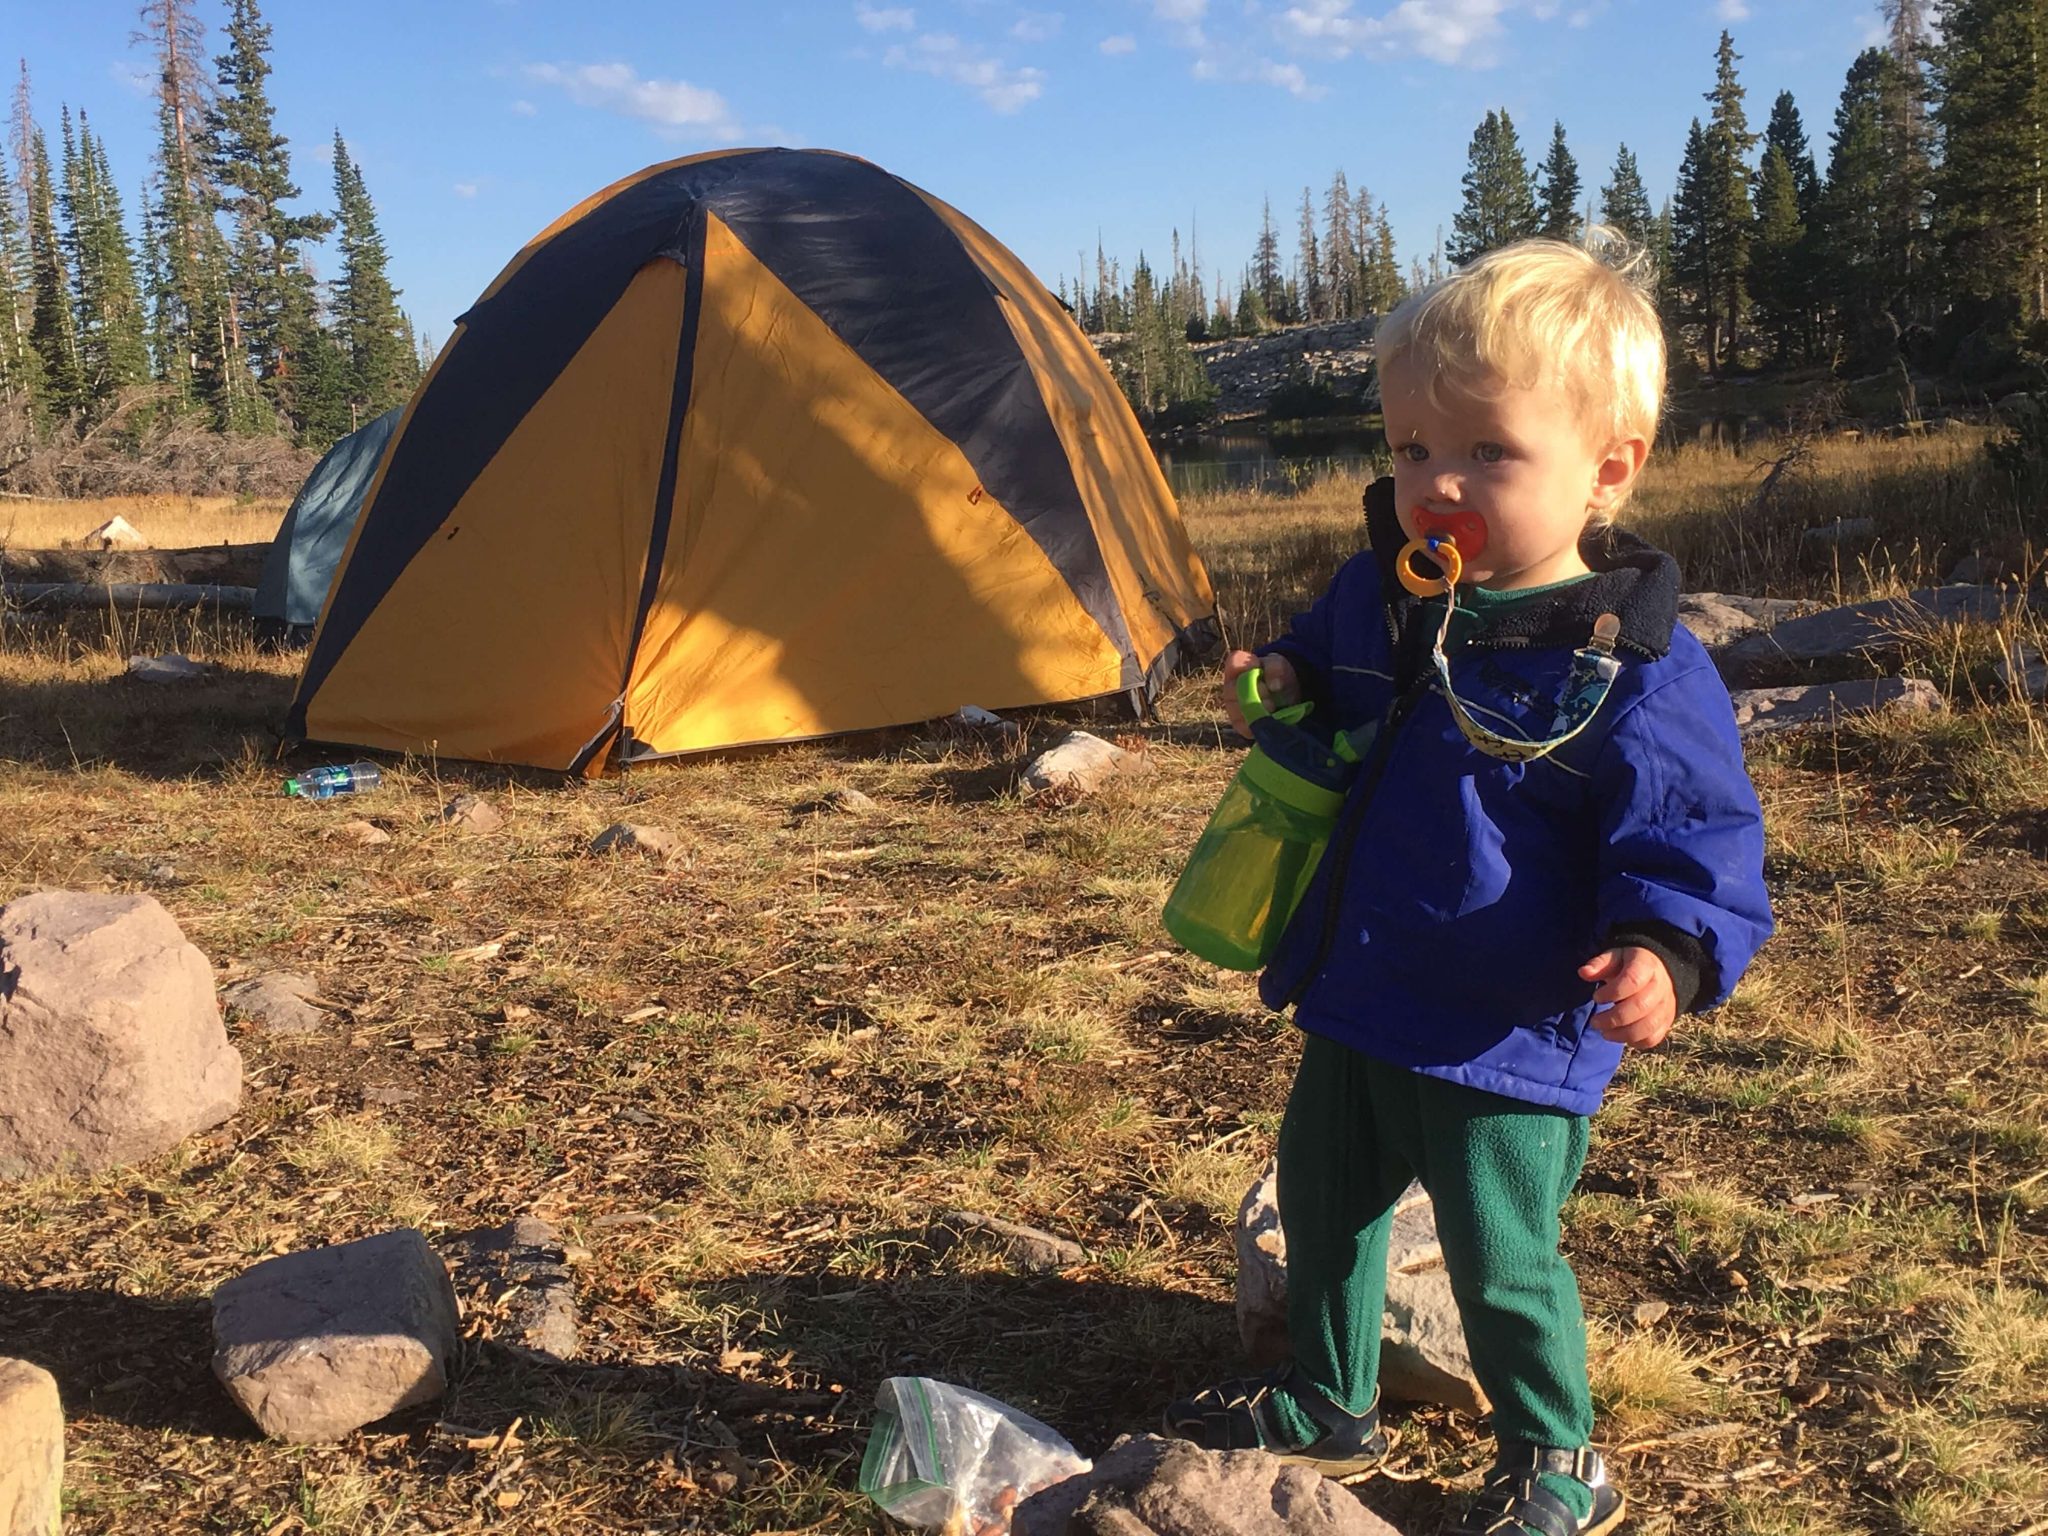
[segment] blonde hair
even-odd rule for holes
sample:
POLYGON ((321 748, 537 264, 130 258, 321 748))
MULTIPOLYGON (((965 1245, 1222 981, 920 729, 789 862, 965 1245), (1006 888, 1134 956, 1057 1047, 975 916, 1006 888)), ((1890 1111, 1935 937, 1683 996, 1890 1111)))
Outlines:
POLYGON ((1561 387, 1571 394, 1589 440, 1617 441, 1637 437, 1653 442, 1665 388, 1666 356, 1659 316, 1639 285, 1647 273, 1646 259, 1609 230, 1588 231, 1594 250, 1552 239, 1529 239, 1498 248, 1403 300, 1380 324, 1375 345, 1380 365, 1423 364, 1422 389, 1433 406, 1442 408, 1444 392, 1485 399, 1511 388, 1561 387))

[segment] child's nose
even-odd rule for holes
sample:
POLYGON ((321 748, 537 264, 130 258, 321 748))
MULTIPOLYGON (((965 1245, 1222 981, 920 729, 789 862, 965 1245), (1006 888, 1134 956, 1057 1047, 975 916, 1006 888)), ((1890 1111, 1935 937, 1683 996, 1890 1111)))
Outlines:
POLYGON ((1453 473, 1445 472, 1434 476, 1432 487, 1433 493, 1439 500, 1456 501, 1462 498, 1462 477, 1453 473))

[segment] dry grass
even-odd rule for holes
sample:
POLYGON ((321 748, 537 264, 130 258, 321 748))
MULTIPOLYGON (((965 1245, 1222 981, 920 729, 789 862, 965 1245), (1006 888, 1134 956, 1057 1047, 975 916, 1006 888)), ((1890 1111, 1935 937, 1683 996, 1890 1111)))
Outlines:
POLYGON ((267 541, 275 536, 288 504, 282 501, 190 496, 155 495, 110 497, 87 500, 0 499, 0 548, 45 549, 77 547, 88 532, 117 515, 127 520, 156 548, 189 548, 222 543, 243 544, 267 541))
MULTIPOLYGON (((70 1413, 70 1528, 78 1533, 501 1530, 881 1531, 851 1487, 876 1382, 912 1370, 963 1381, 1039 1413, 1095 1452, 1196 1380, 1233 1371, 1231 1208, 1273 1143, 1296 1047, 1249 985, 1170 949, 1154 926, 1157 904, 1238 758, 1216 730, 1204 678, 1176 685, 1149 733, 1156 772, 1079 805, 1019 799, 989 749, 914 732, 661 766, 593 784, 433 761, 391 762, 377 795, 323 806, 282 801, 270 735, 293 678, 233 624, 81 615, 60 626, 0 619, 0 901, 37 886, 154 893, 222 968, 307 970, 342 1009, 327 1035, 284 1041, 234 1027, 249 1079, 238 1116, 165 1158, 111 1175, 0 1186, 0 1307, 6 1348, 57 1371, 70 1413), (528 1211, 558 1222, 577 1248, 587 1348, 575 1367, 541 1368, 497 1347, 491 1308, 476 1306, 450 1396, 436 1409, 319 1449, 256 1440, 210 1379, 204 1295, 260 1257, 413 1223, 434 1237, 528 1211), (971 1244, 936 1257, 923 1232, 939 1207, 974 1208, 1072 1235, 1092 1260, 1056 1278, 1018 1277, 971 1244), (670 827, 692 852, 674 865, 583 857, 590 834, 621 818, 670 827), (119 676, 129 651, 174 649, 222 664, 209 682, 156 691, 119 676), (435 807, 469 788, 508 813, 504 833, 462 838, 436 825, 435 807), (874 796, 872 815, 794 819, 790 809, 839 784, 874 796), (320 835, 353 814, 376 816, 394 841, 362 849, 320 835), (519 1419, 516 1450, 476 1450, 519 1419)), ((1895 1536, 2022 1529, 2046 1507, 2047 1106, 2048 784, 2039 722, 2022 705, 1978 702, 1958 683, 1952 719, 1863 721, 1755 751, 1781 934, 1731 1007, 1628 1066, 1604 1115, 1567 1230, 1591 1317, 1602 1428, 1642 1529, 1724 1536, 1895 1536)), ((1286 503, 1215 502, 1190 513, 1242 639, 1320 587, 1357 538, 1355 485, 1286 503)), ((1971 495, 1986 530, 2011 511, 1950 439, 1824 453, 1799 511, 1897 513, 1916 482, 1948 549, 1971 495)), ((1748 494, 1756 466, 1705 452, 1668 456, 1639 516, 1729 574, 1784 548, 1790 523, 1735 527, 1702 511, 1748 494)), ((1490 1455, 1484 1431, 1440 1410, 1404 1411, 1398 1473, 1365 1496, 1403 1528, 1427 1529, 1490 1455)), ((1821 593, 1836 572, 1790 560, 1762 585, 1821 593)), ((1849 594, 1918 576, 1905 564, 1842 572, 1849 594)))

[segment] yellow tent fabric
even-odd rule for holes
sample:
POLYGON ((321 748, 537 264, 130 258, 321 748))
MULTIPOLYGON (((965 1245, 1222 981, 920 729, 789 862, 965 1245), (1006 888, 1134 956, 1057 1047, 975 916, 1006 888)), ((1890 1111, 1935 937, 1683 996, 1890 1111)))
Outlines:
POLYGON ((759 150, 704 155, 649 169, 584 202, 524 249, 469 313, 406 411, 332 585, 289 721, 299 738, 593 773, 617 761, 911 723, 973 704, 1000 709, 1125 693, 1142 702, 1185 652, 1213 638, 1213 593, 1136 421, 1070 316, 997 241, 953 209, 860 159, 821 152, 759 150))

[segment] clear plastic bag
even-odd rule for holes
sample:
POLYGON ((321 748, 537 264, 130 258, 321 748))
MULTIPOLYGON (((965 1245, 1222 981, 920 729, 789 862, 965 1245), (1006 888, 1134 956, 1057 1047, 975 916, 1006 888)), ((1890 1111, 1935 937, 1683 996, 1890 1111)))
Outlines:
POLYGON ((926 1377, 886 1378, 877 1392, 878 1412, 861 1468, 860 1489, 893 1518, 912 1527, 941 1530, 943 1536, 1008 1536, 1017 1504, 1045 1487, 1088 1470, 1092 1464, 1050 1427, 986 1395, 926 1377))

